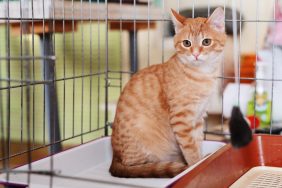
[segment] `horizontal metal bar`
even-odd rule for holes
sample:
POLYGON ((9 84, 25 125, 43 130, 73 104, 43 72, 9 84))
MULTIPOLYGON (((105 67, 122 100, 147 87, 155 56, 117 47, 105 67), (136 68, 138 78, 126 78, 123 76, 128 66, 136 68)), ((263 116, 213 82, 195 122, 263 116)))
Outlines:
MULTIPOLYGON (((21 56, 17 57, 0 57, 0 60, 43 60, 41 59, 48 60, 56 60, 56 56, 21 56)), ((4 63, 6 63, 5 61, 4 63)))
POLYGON ((120 88, 120 85, 113 85, 109 84, 108 86, 114 88, 120 88))
MULTIPOLYGON (((0 88, 0 90, 11 89, 20 87, 24 87, 28 85, 49 84, 48 83, 55 81, 61 81, 75 79, 79 78, 83 78, 93 76, 97 76, 105 74, 104 72, 100 72, 102 73, 98 73, 88 74, 76 76, 64 78, 61 78, 53 80, 40 81, 22 80, 10 79, 4 78, 0 78, 0 81, 5 82, 7 81, 19 83, 29 83, 27 84, 22 84, 8 87, 4 87, 0 88)), ((281 82, 282 80, 282 79, 266 79, 256 78, 244 77, 240 77, 239 80, 243 80, 260 81, 277 82, 281 82)), ((235 80, 236 77, 226 77, 218 76, 217 79, 235 80)), ((130 72, 122 71, 123 72, 113 71, 109 71, 112 73, 120 73, 131 74, 130 72)), ((121 87, 118 85, 108 85, 111 87, 121 87)))
POLYGON ((0 81, 17 82, 15 83, 28 83, 30 85, 31 83, 42 84, 47 84, 54 81, 51 80, 44 80, 40 81, 28 80, 22 80, 12 79, 4 78, 0 78, 0 81))
MULTIPOLYGON (((36 19, 37 18, 30 19, 32 18, 11 18, 7 19, 2 17, 1 19, 0 17, 0 25, 1 23, 4 24, 6 20, 11 20, 10 24, 24 22, 41 22, 44 20, 40 18, 36 19)), ((86 18, 81 19, 77 18, 71 19, 73 18, 64 18, 66 19, 58 18, 54 18, 56 19, 52 19, 48 20, 44 19, 45 22, 52 21, 75 21, 79 22, 84 21, 87 23, 89 21, 106 21, 106 19, 102 19, 86 18)), ((114 18, 109 18, 108 21, 111 22, 129 22, 133 23, 134 20, 136 23, 141 22, 146 22, 147 24, 148 20, 149 19, 141 19, 137 20, 122 18, 124 19, 114 18)), ((149 21, 171 21, 171 19, 163 19, 159 18, 161 19, 150 19, 149 21)))
POLYGON ((110 70, 107 72, 111 73, 115 73, 122 74, 120 73, 129 74, 133 74, 133 72, 129 71, 114 71, 110 70))
POLYGON ((62 139, 52 143, 43 145, 38 147, 32 148, 28 148, 28 150, 26 151, 21 152, 5 157, 0 158, 0 162, 1 161, 11 158, 10 159, 27 153, 30 152, 31 152, 41 149, 52 146, 53 145, 66 141, 79 137, 89 134, 90 134, 97 131, 102 130, 105 128, 103 127, 99 127, 99 128, 88 131, 77 135, 72 136, 68 138, 62 139))
MULTIPOLYGON (((61 81, 74 79, 79 78, 89 77, 93 76, 97 76, 105 74, 106 73, 102 72, 100 73, 87 74, 85 75, 77 76, 65 78, 63 78, 52 80, 52 82, 55 81, 61 81)), ((30 85, 28 86, 43 84, 41 83, 35 83, 31 82, 28 84, 22 84, 8 87, 4 87, 0 88, 0 90, 14 89, 15 88, 24 87, 30 85)))
MULTIPOLYGON (((5 21, 9 20, 11 24, 16 22, 20 23, 21 20, 22 22, 27 21, 50 21, 91 21, 106 21, 106 18, 103 19, 99 18, 73 18, 55 18, 50 19, 34 18, 22 18, 10 17, 8 18, 4 17, 0 17, 0 21, 5 21)), ((230 19, 226 19, 225 22, 234 22, 232 21, 239 22, 264 22, 268 23, 271 22, 282 22, 282 20, 265 20, 247 19, 249 20, 244 19, 240 20, 241 19, 234 20, 230 19)), ((123 22, 134 22, 132 21, 139 22, 148 22, 148 19, 140 19, 116 18, 108 18, 109 23, 110 22, 113 21, 118 22, 122 21, 123 22)), ((149 21, 171 21, 171 19, 169 18, 161 18, 162 15, 160 15, 160 18, 150 18, 149 21)))
POLYGON ((243 20, 245 19, 239 20, 234 20, 226 19, 225 22, 256 22, 254 23, 262 22, 267 22, 265 23, 274 22, 276 23, 277 22, 282 22, 282 20, 255 20, 257 19, 253 20, 243 20))
POLYGON ((265 81, 278 82, 282 81, 282 79, 272 79, 268 78, 270 79, 266 78, 259 78, 243 77, 236 77, 234 76, 235 77, 230 76, 229 78, 229 76, 225 77, 221 76, 216 77, 219 79, 233 79, 235 80, 237 78, 240 80, 245 80, 260 81, 265 81))
POLYGON ((60 78, 53 81, 61 81, 73 79, 80 78, 90 77, 93 76, 97 76, 105 74, 105 72, 102 72, 98 73, 86 74, 82 75, 69 77, 65 78, 60 78))
POLYGON ((230 133, 226 133, 219 131, 204 131, 204 134, 208 134, 222 136, 230 136, 230 133))
POLYGON ((30 173, 28 174, 44 175, 53 176, 53 175, 61 173, 61 171, 59 170, 55 170, 51 171, 47 170, 20 170, 16 169, 18 170, 12 169, 2 169, 4 170, 0 170, 0 173, 8 173, 21 174, 30 173))

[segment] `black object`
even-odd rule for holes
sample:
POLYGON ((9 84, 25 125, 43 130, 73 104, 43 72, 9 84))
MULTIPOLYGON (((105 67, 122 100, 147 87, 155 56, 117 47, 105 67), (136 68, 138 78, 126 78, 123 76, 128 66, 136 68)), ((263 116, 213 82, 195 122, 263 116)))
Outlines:
POLYGON ((271 134, 280 135, 282 131, 282 128, 280 127, 278 127, 272 126, 271 130, 270 128, 257 129, 256 128, 255 133, 260 134, 271 134))
MULTIPOLYGON (((45 114, 47 121, 47 126, 49 133, 49 143, 50 141, 49 155, 54 154, 59 152, 62 151, 62 146, 60 142, 61 141, 60 132, 59 119, 58 102, 55 84, 55 82, 54 81, 44 85, 45 91, 45 114)), ((42 34, 39 35, 40 39, 41 52, 42 56, 47 57, 54 56, 53 44, 53 40, 52 33, 45 33, 44 35, 42 34)), ((44 58, 42 61, 44 80, 54 80, 55 74, 55 60, 54 60, 50 58, 44 58)))
MULTIPOLYGON (((227 7, 225 9, 225 20, 228 20, 226 21, 225 22, 225 30, 227 35, 233 35, 233 24, 231 20, 232 20, 232 9, 227 7)), ((208 17, 208 8, 204 7, 206 8, 195 8, 194 11, 194 17, 208 17)), ((192 18, 193 14, 193 10, 191 9, 183 9, 185 10, 180 10, 180 14, 187 18, 192 18)), ((175 34, 174 27, 172 22, 170 22, 169 25, 169 36, 174 36, 175 34)), ((240 22, 236 22, 237 24, 237 32, 239 35, 240 31, 240 22)), ((236 19, 239 20, 240 20, 240 12, 238 11, 236 11, 236 19)), ((210 10, 210 14, 212 14, 212 12, 218 7, 211 7, 210 10)), ((244 22, 241 23, 242 29, 244 25, 244 22)), ((243 14, 242 16, 241 14, 241 19, 244 20, 243 14)))
POLYGON ((231 135, 231 143, 233 147, 237 147, 238 148, 243 147, 247 145, 251 142, 252 138, 252 132, 249 126, 249 125, 242 114, 239 107, 233 107, 230 121, 229 122, 229 127, 231 135))

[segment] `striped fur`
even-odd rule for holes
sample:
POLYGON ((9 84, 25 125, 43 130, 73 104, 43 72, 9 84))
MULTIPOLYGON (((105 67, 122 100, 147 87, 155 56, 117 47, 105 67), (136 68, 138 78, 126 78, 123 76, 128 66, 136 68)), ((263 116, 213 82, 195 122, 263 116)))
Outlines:
POLYGON ((185 19, 173 11, 173 16, 176 29, 176 34, 174 38, 175 47, 177 52, 166 63, 151 66, 136 73, 126 85, 119 99, 114 122, 112 136, 113 160, 110 169, 111 175, 119 177, 172 177, 179 173, 189 166, 197 162, 200 158, 200 143, 202 139, 203 117, 204 116, 209 98, 215 86, 215 73, 219 64, 214 60, 220 56, 224 47, 226 37, 224 32, 214 29, 212 18, 224 13, 221 9, 217 9, 210 18, 185 19), (213 42, 210 47, 204 47, 193 41, 191 48, 184 48, 181 42, 187 38, 192 41, 202 40, 203 37, 211 38, 213 42), (196 48, 200 52, 199 59, 194 61, 191 56, 196 48))

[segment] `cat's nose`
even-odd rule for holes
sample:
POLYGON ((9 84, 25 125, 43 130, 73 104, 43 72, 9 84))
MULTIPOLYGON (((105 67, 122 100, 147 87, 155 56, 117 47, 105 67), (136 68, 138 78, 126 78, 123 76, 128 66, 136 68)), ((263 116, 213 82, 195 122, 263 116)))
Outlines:
POLYGON ((196 58, 194 59, 198 60, 198 56, 201 54, 198 52, 193 52, 193 54, 192 55, 196 58))

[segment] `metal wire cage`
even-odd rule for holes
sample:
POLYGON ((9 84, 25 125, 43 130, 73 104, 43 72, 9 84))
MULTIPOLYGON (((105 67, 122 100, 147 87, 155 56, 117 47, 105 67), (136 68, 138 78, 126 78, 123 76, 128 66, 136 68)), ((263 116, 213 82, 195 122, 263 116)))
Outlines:
MULTIPOLYGON (((14 171, 13 168, 25 164, 30 164, 34 161, 44 157, 49 156, 72 147, 83 144, 100 137, 111 135, 111 123, 114 117, 116 102, 123 87, 132 74, 144 67, 167 60, 173 52, 171 40, 173 35, 168 11, 170 7, 189 17, 208 16, 216 6, 221 6, 225 9, 227 31, 230 36, 232 51, 231 55, 225 52, 223 62, 230 57, 231 65, 222 64, 221 71, 218 75, 217 109, 210 111, 211 116, 217 117, 216 128, 211 125, 213 120, 208 118, 205 130, 206 139, 213 139, 212 135, 219 135, 225 140, 229 134, 225 129, 225 122, 230 112, 229 107, 235 105, 245 106, 246 89, 239 82, 253 82, 254 93, 257 94, 257 85, 266 84, 268 89, 269 113, 269 128, 261 130, 270 133, 279 129, 279 107, 275 106, 276 99, 279 94, 280 81, 279 74, 279 57, 280 44, 264 39, 266 28, 270 28, 272 38, 279 35, 275 29, 280 23, 277 13, 280 2, 275 0, 271 1, 272 6, 265 8, 266 3, 255 0, 246 2, 231 0, 206 1, 198 2, 194 0, 190 2, 165 0, 144 1, 140 0, 124 1, 104 0, 1 0, 0 5, 0 148, 0 169, 8 182, 12 173, 25 173, 29 175, 35 173, 52 177, 57 175, 52 167, 52 158, 49 164, 52 170, 40 171, 32 170, 30 165, 28 171, 14 171), (257 74, 260 50, 263 46, 268 50, 269 72, 261 77, 257 74), (231 97, 223 92, 226 88, 226 83, 235 81, 231 97), (244 66, 250 58, 251 63, 249 72, 242 71, 244 66), (242 15, 251 8, 253 12, 248 15, 242 15), (274 12, 271 16, 263 12, 274 12), (232 105, 227 106, 228 101, 232 101, 232 105), (184 4, 189 9, 183 9, 184 4), (247 31, 242 30, 245 26, 247 31)), ((53 187, 53 182, 49 181, 48 187, 53 187)), ((254 116, 256 111, 253 106, 254 116)))

